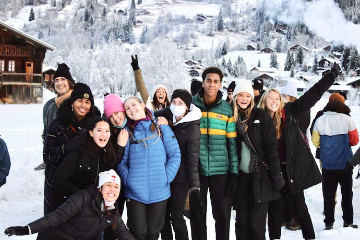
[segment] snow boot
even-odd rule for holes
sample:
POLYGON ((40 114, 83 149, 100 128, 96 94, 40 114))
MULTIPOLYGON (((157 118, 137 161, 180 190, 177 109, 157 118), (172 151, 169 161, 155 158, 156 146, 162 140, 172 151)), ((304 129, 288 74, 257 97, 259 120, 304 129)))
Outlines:
POLYGON ((344 222, 343 227, 351 227, 357 229, 358 227, 358 225, 355 225, 351 223, 351 224, 344 222))

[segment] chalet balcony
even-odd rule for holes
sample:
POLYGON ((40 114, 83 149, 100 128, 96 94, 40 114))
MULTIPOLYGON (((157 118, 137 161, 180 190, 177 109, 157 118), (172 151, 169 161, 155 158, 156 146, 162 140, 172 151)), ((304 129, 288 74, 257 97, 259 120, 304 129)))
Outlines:
POLYGON ((18 57, 28 57, 29 55, 29 47, 27 46, 6 45, 0 45, 0 56, 18 57))
POLYGON ((29 84, 34 85, 42 85, 42 75, 40 74, 17 73, 16 73, 0 73, 0 85, 25 85, 29 84))

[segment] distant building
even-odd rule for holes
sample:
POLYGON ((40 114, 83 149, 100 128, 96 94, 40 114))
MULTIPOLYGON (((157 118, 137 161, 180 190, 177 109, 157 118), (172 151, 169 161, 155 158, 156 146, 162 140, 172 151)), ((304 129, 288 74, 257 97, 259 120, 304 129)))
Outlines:
POLYGON ((278 69, 274 68, 257 67, 256 67, 255 67, 251 69, 250 72, 257 75, 258 76, 262 75, 263 74, 273 73, 278 72, 278 69))
POLYGON ((52 67, 43 67, 43 68, 42 76, 44 81, 44 85, 47 89, 51 89, 50 88, 53 83, 54 79, 54 74, 56 70, 56 68, 52 67))
POLYGON ((0 98, 2 102, 11 103, 32 103, 41 102, 42 100, 43 89, 42 88, 43 84, 42 69, 43 62, 47 50, 55 51, 55 47, 35 38, 0 21, 0 98))
POLYGON ((319 67, 324 69, 325 68, 331 68, 335 62, 338 62, 335 59, 331 58, 325 58, 321 59, 318 63, 318 65, 319 67))
POLYGON ((301 45, 297 44, 298 45, 295 45, 288 50, 293 51, 298 51, 299 48, 303 48, 301 49, 307 52, 309 51, 309 49, 301 45))
POLYGON ((254 51, 257 49, 255 47, 251 45, 247 45, 246 49, 249 51, 254 51))
POLYGON ((193 69, 189 71, 189 75, 193 77, 199 77, 200 75, 199 71, 198 71, 194 69, 193 69))
POLYGON ((192 60, 189 60, 185 61, 185 64, 189 66, 192 66, 197 65, 197 62, 192 60))
POLYGON ((144 9, 145 10, 141 10, 140 13, 141 14, 146 15, 150 15, 150 12, 144 9))
POLYGON ((268 47, 261 49, 261 53, 270 53, 277 52, 275 50, 268 47))
POLYGON ((328 45, 322 48, 324 51, 330 51, 332 47, 331 45, 328 45))
POLYGON ((286 35, 286 32, 283 30, 279 28, 278 29, 277 27, 276 32, 281 34, 283 35, 286 35))

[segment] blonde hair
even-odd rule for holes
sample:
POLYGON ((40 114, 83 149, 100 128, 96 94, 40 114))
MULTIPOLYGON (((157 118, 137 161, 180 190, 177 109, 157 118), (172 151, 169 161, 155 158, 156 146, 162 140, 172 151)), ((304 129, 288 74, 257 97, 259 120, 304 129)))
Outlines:
MULTIPOLYGON (((245 123, 245 122, 249 121, 249 118, 254 107, 255 107, 255 103, 253 98, 251 99, 250 106, 245 110, 239 108, 237 102, 237 98, 238 94, 234 96, 233 101, 233 106, 234 118, 235 122, 237 122, 239 117, 239 111, 244 111, 246 116, 246 119, 242 121, 241 122, 241 123, 245 123)), ((247 131, 248 126, 246 126, 245 129, 247 131)))
POLYGON ((266 90, 262 96, 259 102, 258 107, 266 111, 270 114, 267 108, 266 107, 266 101, 271 91, 276 92, 278 95, 279 93, 280 100, 280 104, 279 108, 274 114, 273 121, 276 131, 276 135, 277 139, 280 139, 281 135, 281 127, 282 111, 285 104, 284 105, 284 100, 280 92, 276 89, 272 88, 267 90, 266 90))

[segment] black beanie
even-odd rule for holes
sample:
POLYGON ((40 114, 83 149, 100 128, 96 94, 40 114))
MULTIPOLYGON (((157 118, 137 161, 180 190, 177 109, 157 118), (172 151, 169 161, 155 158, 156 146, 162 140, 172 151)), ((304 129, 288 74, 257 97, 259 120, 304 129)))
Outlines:
POLYGON ((198 91, 202 88, 202 82, 197 80, 193 80, 191 83, 191 92, 192 96, 196 95, 198 91))
POLYGON ((189 110, 190 110, 190 106, 192 102, 192 97, 190 93, 187 90, 183 89, 176 89, 173 93, 171 97, 171 102, 174 99, 179 97, 186 105, 188 109, 189 110))
POLYGON ((73 83, 74 85, 75 83, 75 82, 72 77, 69 70, 71 69, 64 63, 61 64, 58 64, 58 67, 54 74, 54 80, 58 77, 63 77, 67 79, 73 83))
POLYGON ((263 80, 261 79, 253 79, 252 82, 253 89, 261 91, 263 90, 263 80))
POLYGON ((233 92, 236 86, 235 83, 235 81, 232 81, 229 85, 227 91, 228 92, 233 92))
POLYGON ((78 99, 83 99, 81 98, 89 99, 91 102, 92 106, 94 106, 94 98, 92 94, 91 89, 86 84, 82 83, 76 83, 74 87, 74 89, 71 94, 70 101, 70 105, 78 99))

